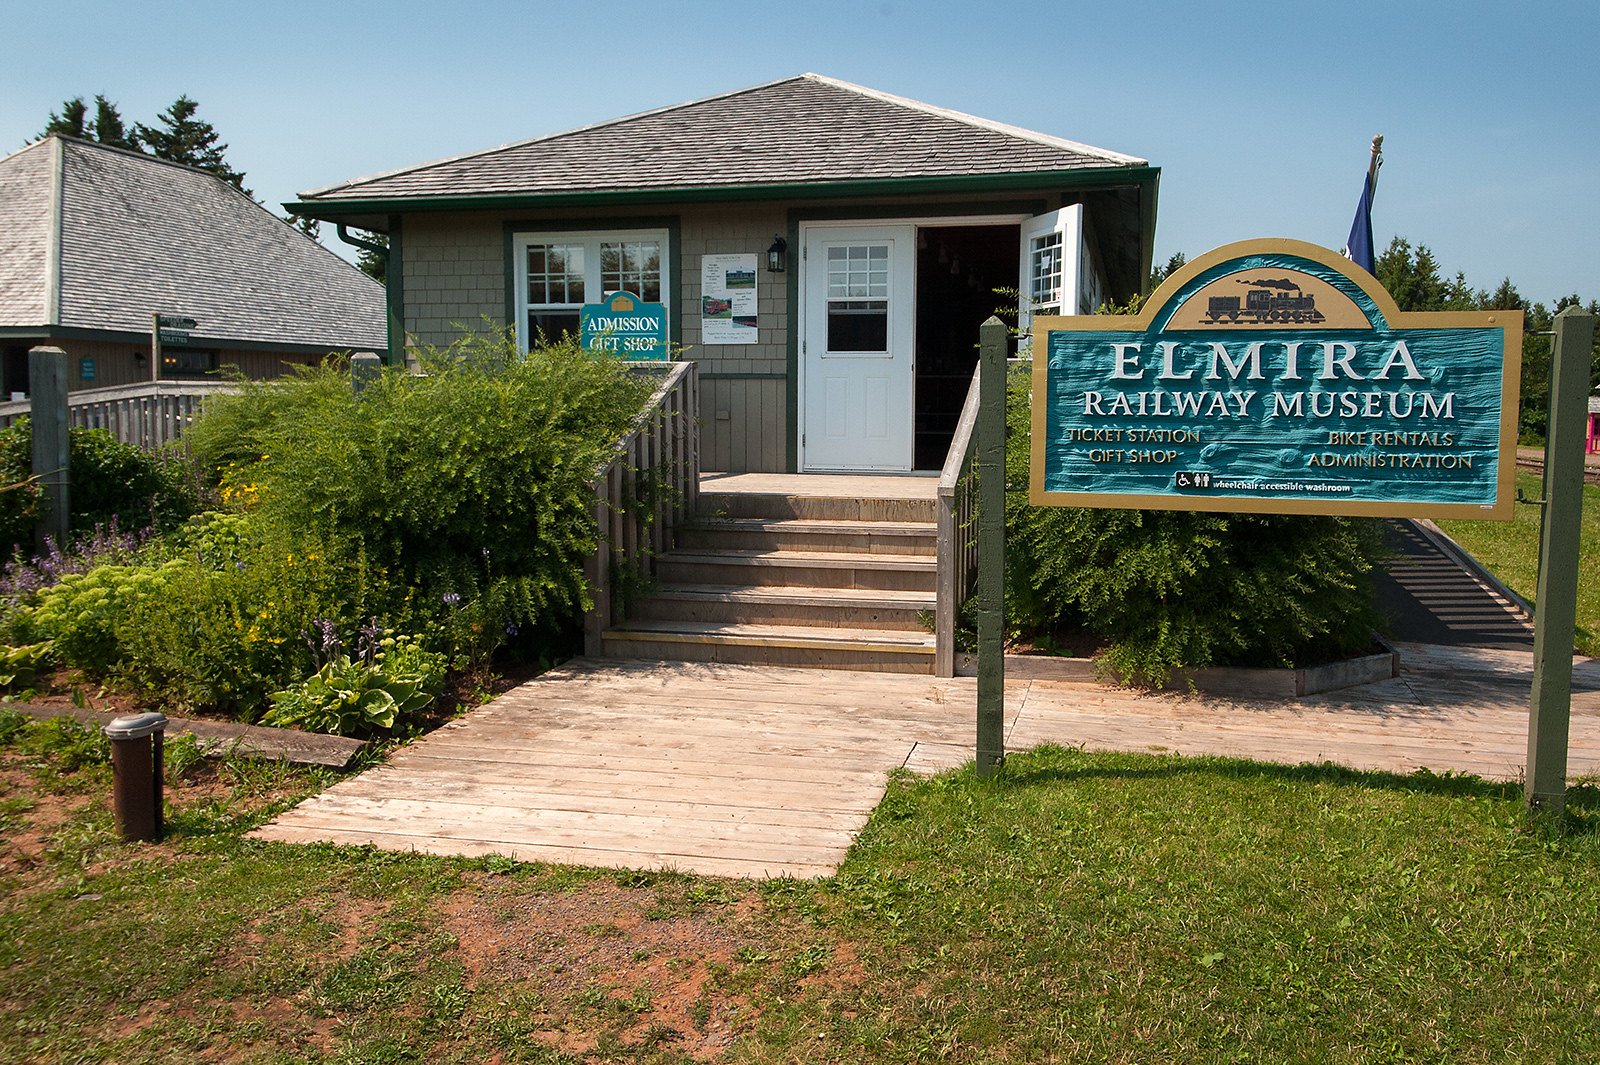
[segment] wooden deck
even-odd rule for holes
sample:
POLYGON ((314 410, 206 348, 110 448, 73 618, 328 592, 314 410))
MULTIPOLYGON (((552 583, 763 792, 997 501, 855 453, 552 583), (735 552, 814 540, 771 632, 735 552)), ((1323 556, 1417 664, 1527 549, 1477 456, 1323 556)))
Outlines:
MULTIPOLYGON (((256 831, 259 838, 293 842, 324 840, 440 854, 504 854, 524 860, 629 868, 668 868, 711 875, 812 877, 832 873, 882 794, 887 770, 900 766, 931 773, 972 758, 975 682, 971 679, 714 664, 579 660, 529 683, 396 753, 390 762, 335 786, 256 831)), ((1260 702, 1131 692, 1083 682, 1013 681, 1007 685, 1008 750, 1049 742, 1098 749, 1237 756, 1289 763, 1330 760, 1361 769, 1458 771, 1515 780, 1524 765, 1531 655, 1407 644, 1400 679, 1293 701, 1260 702)), ((1600 774, 1600 660, 1580 660, 1574 680, 1571 774, 1600 774)))

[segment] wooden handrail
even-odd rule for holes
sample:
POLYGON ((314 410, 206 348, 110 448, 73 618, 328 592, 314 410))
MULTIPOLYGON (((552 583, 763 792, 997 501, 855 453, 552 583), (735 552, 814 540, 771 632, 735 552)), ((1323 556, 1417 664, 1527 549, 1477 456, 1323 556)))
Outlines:
MULTIPOLYGON (((239 386, 229 381, 159 381, 72 391, 68 397, 69 408, 104 402, 165 396, 206 396, 237 391, 239 386)), ((25 400, 0 402, 0 419, 11 419, 30 411, 31 401, 25 400)))
POLYGON ((585 574, 593 601, 584 618, 584 652, 591 657, 602 654, 604 632, 623 618, 627 604, 621 601, 611 575, 620 566, 632 567, 644 577, 653 576, 657 558, 673 546, 678 525, 693 513, 698 494, 699 472, 698 409, 698 368, 692 361, 671 364, 657 388, 596 470, 592 481, 594 518, 599 536, 595 550, 585 564, 585 574), (665 474, 665 483, 657 486, 650 499, 641 498, 642 477, 665 474))
POLYGON ((939 480, 936 505, 935 674, 941 677, 953 677, 955 672, 955 629, 960 607, 969 592, 976 567, 976 543, 967 531, 970 527, 974 502, 970 474, 974 453, 974 434, 980 403, 979 375, 975 368, 939 480))
MULTIPOLYGON (((977 544, 972 529, 977 504, 971 475, 976 449, 975 431, 980 403, 979 375, 975 368, 939 480, 936 503, 936 545, 937 557, 935 619, 935 674, 941 677, 955 676, 955 631, 960 609, 972 591, 977 565, 977 544)), ((1008 375, 1030 364, 1026 357, 1007 360, 1008 375)))
POLYGON ((979 373, 974 370, 957 423, 949 450, 939 478, 938 490, 939 496, 950 496, 954 493, 971 451, 979 407, 979 373))
MULTIPOLYGON (((177 439, 197 415, 204 400, 211 396, 237 391, 239 386, 233 382, 213 381, 158 381, 71 392, 68 397, 68 417, 70 425, 77 428, 106 429, 125 444, 153 449, 177 439)), ((0 426, 8 426, 31 412, 31 400, 0 403, 0 426)))

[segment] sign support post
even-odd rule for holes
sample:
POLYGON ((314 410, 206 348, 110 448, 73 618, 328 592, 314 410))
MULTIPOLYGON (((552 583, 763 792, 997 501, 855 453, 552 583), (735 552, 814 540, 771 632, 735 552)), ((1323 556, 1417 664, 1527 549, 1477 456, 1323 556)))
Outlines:
POLYGON ((1574 305, 1554 319, 1544 483, 1545 510, 1540 547, 1540 564, 1536 595, 1534 673, 1531 696, 1525 798, 1530 810, 1560 814, 1564 811, 1569 739, 1571 684, 1582 503, 1585 425, 1595 319, 1574 305))
POLYGON ((1006 373, 1006 326, 993 316, 980 327, 980 358, 977 469, 979 491, 978 510, 978 649, 976 767, 979 778, 995 777, 1004 760, 1004 661, 1003 657, 1004 597, 1006 373))

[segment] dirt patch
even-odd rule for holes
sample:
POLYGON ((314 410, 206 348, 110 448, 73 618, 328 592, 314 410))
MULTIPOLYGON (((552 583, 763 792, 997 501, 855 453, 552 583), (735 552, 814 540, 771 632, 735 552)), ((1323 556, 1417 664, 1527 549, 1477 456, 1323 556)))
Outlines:
POLYGON ((30 704, 54 707, 76 707, 121 715, 140 713, 150 709, 147 699, 137 694, 113 690, 88 679, 75 669, 55 669, 40 673, 25 700, 30 704))
POLYGON ((489 979, 524 985, 550 1005, 538 1040, 554 1049, 580 1056, 592 1053, 605 1032, 627 1045, 664 1044, 699 1061, 716 1058, 759 1014, 731 977, 768 943, 753 927, 763 911, 759 898, 722 896, 713 904, 695 904, 680 883, 661 889, 624 887, 601 880, 570 893, 512 894, 494 890, 455 896, 442 907, 442 927, 454 934, 457 954, 471 985, 489 979))
MULTIPOLYGON (((86 788, 53 786, 47 763, 14 750, 0 751, 0 876, 15 876, 21 894, 45 889, 54 884, 61 871, 50 857, 64 833, 109 816, 112 801, 110 775, 86 788)), ((164 786, 168 822, 189 811, 224 802, 235 815, 279 801, 293 791, 288 786, 241 789, 225 765, 209 759, 200 761, 176 777, 169 776, 164 786)), ((80 871, 95 875, 124 861, 145 860, 153 851, 175 861, 179 858, 176 836, 159 842, 140 845, 139 851, 122 852, 111 858, 91 861, 80 871)))
POLYGON ((60 830, 80 817, 81 811, 93 801, 93 797, 79 792, 58 792, 42 787, 32 771, 17 764, 18 759, 8 758, 0 766, 0 809, 10 811, 0 815, 0 876, 15 876, 26 883, 40 876, 47 863, 46 851, 60 830))

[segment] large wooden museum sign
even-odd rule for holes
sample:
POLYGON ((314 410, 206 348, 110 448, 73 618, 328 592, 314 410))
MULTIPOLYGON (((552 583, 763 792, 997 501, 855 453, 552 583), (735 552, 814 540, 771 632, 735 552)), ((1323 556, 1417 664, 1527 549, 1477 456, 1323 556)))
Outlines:
POLYGON ((1052 505, 1279 513, 1509 518, 1512 501, 1522 324, 1521 311, 1402 313, 1373 277, 1332 251, 1299 241, 1263 240, 1225 246, 1188 264, 1164 282, 1137 316, 1038 317, 1034 320, 1031 502, 1052 505))

